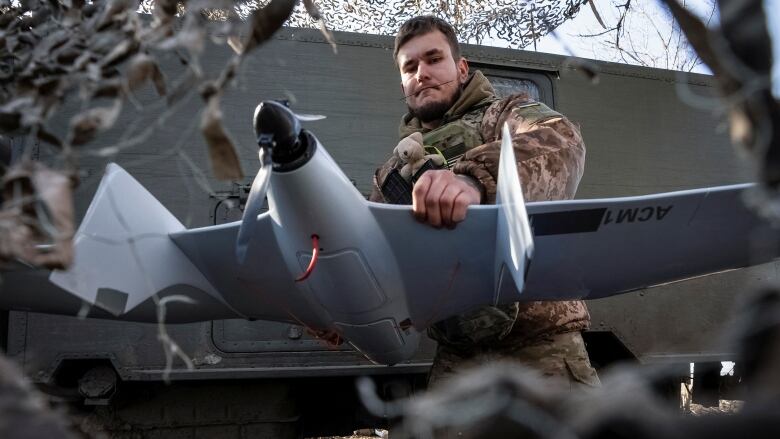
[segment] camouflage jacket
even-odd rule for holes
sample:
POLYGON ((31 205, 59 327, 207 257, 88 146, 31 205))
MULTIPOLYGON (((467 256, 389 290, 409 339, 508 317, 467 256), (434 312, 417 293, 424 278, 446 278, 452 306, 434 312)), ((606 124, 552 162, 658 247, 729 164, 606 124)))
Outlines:
MULTIPOLYGON (((478 131, 483 143, 468 149, 452 168, 453 173, 469 175, 479 181, 485 189, 484 205, 495 203, 501 129, 505 121, 509 123, 525 201, 563 200, 573 198, 584 169, 585 147, 578 127, 558 113, 522 94, 498 99, 488 81, 480 72, 476 72, 467 83, 461 97, 445 115, 444 124, 461 117, 478 131)), ((525 302, 506 305, 482 307, 468 313, 447 319, 434 325, 429 331, 429 335, 440 343, 456 349, 470 349, 478 345, 485 347, 516 346, 555 334, 587 329, 591 319, 583 301, 559 301, 554 302, 525 302)), ((371 201, 385 202, 380 189, 385 176, 401 165, 396 158, 391 158, 375 172, 371 201)), ((417 120, 405 115, 398 133, 403 137, 415 131, 426 133, 417 120)))

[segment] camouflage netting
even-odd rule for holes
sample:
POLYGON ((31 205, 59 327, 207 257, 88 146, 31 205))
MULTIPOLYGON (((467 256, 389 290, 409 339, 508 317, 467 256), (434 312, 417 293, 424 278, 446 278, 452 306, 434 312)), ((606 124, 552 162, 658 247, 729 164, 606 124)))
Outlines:
POLYGON ((87 2, 80 0, 53 2, 34 0, 12 1, 0 0, 0 157, 4 157, 0 165, 0 263, 17 260, 37 266, 62 269, 72 261, 70 243, 73 231, 71 192, 78 181, 78 158, 90 155, 111 156, 145 141, 156 127, 145 129, 120 144, 95 146, 93 140, 114 125, 127 102, 141 108, 133 92, 147 83, 152 83, 162 101, 172 114, 185 95, 197 89, 206 105, 201 118, 201 132, 209 148, 214 176, 222 180, 241 179, 243 173, 230 137, 222 125, 220 98, 245 55, 268 39, 288 18, 297 0, 274 0, 240 20, 222 23, 211 22, 203 11, 216 6, 232 7, 233 3, 202 0, 192 0, 186 4, 172 0, 157 0, 151 8, 152 16, 137 14, 138 4, 135 0, 112 0, 104 2, 87 2), (225 34, 234 36, 237 53, 217 78, 204 76, 198 60, 208 35, 207 29, 217 26, 225 34), (79 105, 81 111, 71 118, 66 132, 52 131, 50 121, 67 103, 79 105), (159 58, 172 53, 188 67, 180 77, 166 77, 159 67, 159 58), (33 162, 25 143, 39 142, 54 154, 48 163, 33 162), (11 138, 22 144, 22 151, 12 152, 11 138))
MULTIPOLYGON (((431 14, 447 20, 455 27, 460 39, 465 42, 480 43, 489 38, 505 40, 514 47, 519 48, 531 45, 533 41, 547 34, 568 19, 576 15, 587 0, 547 0, 525 1, 501 0, 404 0, 387 1, 366 0, 321 0, 316 2, 323 20, 331 30, 394 35, 404 21, 416 15, 431 14)), ((290 25, 303 27, 317 27, 317 21, 300 6, 292 14, 290 25)), ((254 2, 238 3, 239 14, 243 14, 264 2, 254 2)))

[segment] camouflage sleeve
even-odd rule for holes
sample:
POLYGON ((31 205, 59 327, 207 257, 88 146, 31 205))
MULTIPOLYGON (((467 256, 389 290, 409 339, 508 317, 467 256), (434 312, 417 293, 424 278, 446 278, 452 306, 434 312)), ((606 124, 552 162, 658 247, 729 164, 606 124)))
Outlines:
POLYGON ((387 176, 391 171, 399 166, 400 162, 399 158, 393 155, 379 168, 375 170, 373 178, 372 191, 368 199, 369 201, 385 203, 387 202, 381 192, 381 186, 387 176))
POLYGON ((504 121, 509 123, 516 158, 524 196, 526 201, 536 201, 569 199, 573 198, 584 170, 585 146, 578 127, 564 117, 548 109, 545 113, 533 110, 533 105, 543 105, 520 100, 511 101, 507 104, 491 106, 486 112, 483 121, 483 138, 489 141, 468 151, 452 170, 456 173, 470 175, 480 181, 486 190, 485 204, 495 203, 500 145, 500 133, 504 121))

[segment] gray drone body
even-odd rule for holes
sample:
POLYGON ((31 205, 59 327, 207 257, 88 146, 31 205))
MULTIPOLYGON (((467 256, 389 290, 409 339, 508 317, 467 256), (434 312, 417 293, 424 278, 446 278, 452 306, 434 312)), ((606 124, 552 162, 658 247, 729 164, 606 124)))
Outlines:
MULTIPOLYGON (((105 316, 136 321, 157 321, 160 302, 166 306, 165 321, 180 322, 233 318, 261 319, 297 323, 316 331, 336 333, 373 361, 392 365, 413 356, 423 330, 435 322, 483 305, 529 300, 583 299, 605 297, 655 285, 767 261, 777 256, 776 234, 742 205, 740 197, 749 184, 629 198, 524 203, 510 136, 503 135, 496 206, 470 206, 465 220, 454 230, 436 229, 414 220, 409 207, 367 202, 318 141, 276 104, 264 103, 265 109, 255 116, 263 160, 273 159, 273 172, 264 165, 255 180, 241 222, 188 230, 141 185, 117 165, 110 164, 75 238, 75 262, 68 270, 51 272, 51 289, 35 307, 41 312, 65 290, 106 312, 105 316), (749 243, 755 233, 770 237, 767 248, 757 253, 749 243), (266 195, 269 211, 259 212, 266 195)), ((3 297, 0 306, 14 308, 14 298, 3 297)))

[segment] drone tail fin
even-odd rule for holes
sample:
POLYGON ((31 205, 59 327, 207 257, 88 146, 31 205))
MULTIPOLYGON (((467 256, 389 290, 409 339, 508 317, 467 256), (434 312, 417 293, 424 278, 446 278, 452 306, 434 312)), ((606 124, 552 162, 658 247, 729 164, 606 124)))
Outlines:
MULTIPOLYGON (((220 298, 208 281, 169 237, 171 233, 185 230, 184 226, 144 187, 118 165, 110 163, 74 239, 75 261, 69 269, 53 271, 48 279, 54 284, 118 318, 145 303, 156 302, 160 297, 174 295, 183 302, 212 301, 220 298)), ((157 321, 156 306, 144 306, 134 311, 132 320, 157 321)), ((176 316, 168 315, 175 321, 176 316)))
POLYGON ((495 277, 496 281, 496 302, 510 302, 517 301, 519 293, 523 291, 526 275, 530 266, 534 248, 533 236, 526 208, 510 133, 507 123, 502 127, 502 142, 500 152, 496 203, 498 207, 496 241, 495 277))

